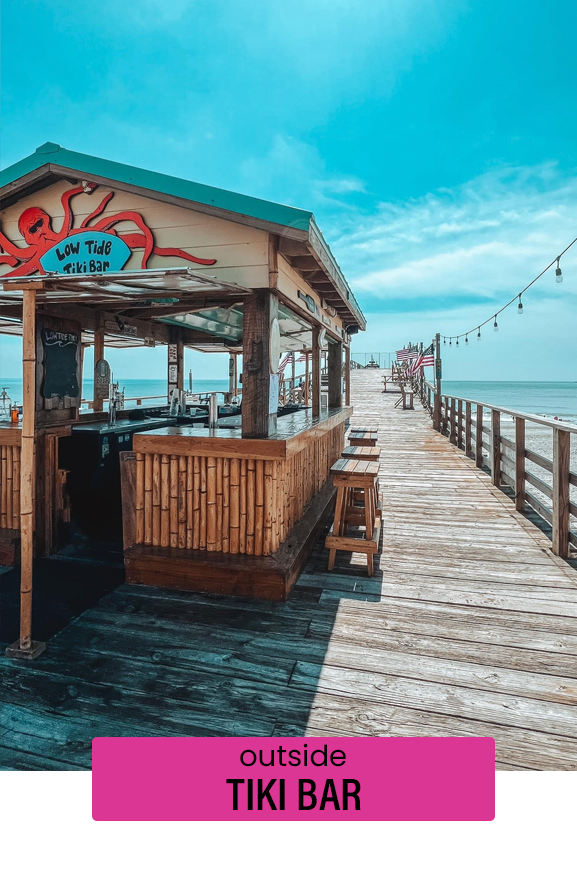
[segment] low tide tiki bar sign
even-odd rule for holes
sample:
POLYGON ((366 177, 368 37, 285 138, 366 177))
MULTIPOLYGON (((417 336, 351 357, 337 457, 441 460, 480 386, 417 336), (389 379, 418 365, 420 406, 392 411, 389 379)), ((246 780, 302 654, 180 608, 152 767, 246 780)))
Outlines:
POLYGON ((42 208, 31 207, 24 210, 18 219, 18 228, 26 245, 22 246, 13 242, 0 231, 0 262, 14 267, 6 276, 24 276, 54 272, 66 274, 97 273, 122 270, 133 251, 142 250, 141 269, 146 269, 151 255, 177 257, 199 265, 213 265, 217 260, 199 258, 182 249, 156 246, 152 231, 141 214, 129 209, 99 219, 114 196, 114 192, 107 193, 78 227, 74 227, 75 218, 71 202, 76 195, 83 194, 91 195, 99 186, 87 181, 78 186, 65 191, 61 198, 64 217, 60 230, 54 230, 52 217, 42 208), (130 222, 134 227, 120 233, 115 226, 122 222, 130 222))

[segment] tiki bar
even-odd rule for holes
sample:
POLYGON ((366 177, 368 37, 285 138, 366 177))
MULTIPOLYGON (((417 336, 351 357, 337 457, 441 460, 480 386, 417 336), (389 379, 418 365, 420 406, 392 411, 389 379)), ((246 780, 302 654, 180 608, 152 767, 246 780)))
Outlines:
POLYGON ((284 601, 289 594, 331 510, 335 492, 329 472, 343 450, 345 426, 350 416, 350 337, 366 326, 363 315, 310 212, 79 154, 49 143, 2 174, 0 252, 0 333, 23 336, 23 414, 14 409, 0 421, 0 564, 21 563, 21 637, 11 646, 14 656, 33 657, 44 647, 32 639, 33 558, 54 555, 76 543, 89 551, 119 542, 128 582, 284 601), (160 378, 166 378, 166 396, 129 407, 112 381, 105 350, 165 346, 160 378), (230 384, 225 397, 195 395, 186 377, 185 348, 228 355, 230 384), (306 371, 298 384, 278 364, 290 352, 304 360, 306 371), (84 349, 94 347, 94 373, 83 371, 84 349), (95 380, 91 397, 83 398, 83 377, 95 380))

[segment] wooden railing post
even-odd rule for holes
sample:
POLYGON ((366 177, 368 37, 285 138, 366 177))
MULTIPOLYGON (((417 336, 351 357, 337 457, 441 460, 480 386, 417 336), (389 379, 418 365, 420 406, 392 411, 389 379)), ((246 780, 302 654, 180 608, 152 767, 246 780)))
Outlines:
POLYGON ((461 398, 457 402, 457 446, 461 449, 463 449, 463 404, 461 398))
POLYGON ((491 474, 492 483, 497 487, 500 487, 501 481, 501 444, 500 421, 500 412, 494 409, 491 414, 492 418, 492 451, 491 474))
POLYGON ((471 457, 472 445, 472 427, 471 404, 470 402, 466 402, 465 411, 465 453, 467 457, 471 457))
POLYGON ((440 346, 440 335, 438 332, 435 337, 435 389, 433 415, 433 428, 438 431, 442 431, 441 418, 441 407, 442 403, 441 390, 441 379, 442 373, 441 369, 440 346))
POLYGON ((483 406, 477 403, 476 408, 476 445, 475 458, 477 467, 481 468, 483 464, 483 406))
POLYGON ((552 547, 553 553, 567 559, 569 552, 569 526, 570 522, 569 499, 570 442, 570 432, 555 428, 553 432, 553 496, 552 547))
POLYGON ((516 510, 520 512, 524 511, 526 486, 525 481, 525 419, 521 417, 515 418, 515 502, 516 510))
POLYGON ((450 426, 451 430, 450 435, 450 440, 453 444, 457 445, 457 437, 456 414, 456 402, 455 398, 450 398, 451 403, 450 412, 450 426))

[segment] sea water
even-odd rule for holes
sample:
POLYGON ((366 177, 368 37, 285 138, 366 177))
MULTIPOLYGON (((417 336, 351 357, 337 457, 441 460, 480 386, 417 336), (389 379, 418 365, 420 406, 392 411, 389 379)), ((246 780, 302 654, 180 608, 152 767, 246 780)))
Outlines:
MULTIPOLYGON (((475 381, 453 381, 447 380, 442 383, 442 393, 531 414, 537 414, 560 418, 577 423, 577 382, 475 381)), ((150 380, 126 379, 120 381, 120 389, 124 388, 127 408, 134 404, 129 403, 129 397, 166 397, 166 380, 150 380)), ((203 393, 213 391, 228 391, 228 379, 195 379, 193 383, 194 393, 203 393)), ((0 392, 4 387, 14 402, 22 403, 22 384, 20 379, 0 378, 0 392)), ((93 384, 91 379, 83 379, 82 394, 83 399, 92 399, 93 384)), ((163 399, 150 399, 143 404, 158 405, 163 399)), ((188 382, 185 378, 185 387, 188 388, 188 382)))
MULTIPOLYGON (((158 405, 166 401, 167 393, 167 383, 165 379, 155 380, 126 379, 119 382, 120 390, 125 389, 125 404, 127 408, 134 406, 134 402, 130 403, 130 397, 141 397, 158 398, 145 400, 142 405, 158 405)), ((227 392, 229 388, 228 379, 193 379, 193 393, 205 393, 213 391, 227 392)), ((0 378, 0 393, 5 387, 12 401, 18 403, 22 403, 22 379, 0 378)), ((84 379, 82 383, 82 399, 91 400, 93 396, 93 379, 84 379)), ((188 389, 188 379, 185 378, 185 388, 188 389)))
POLYGON ((543 415, 577 423, 577 382, 481 381, 455 381, 447 380, 442 382, 442 392, 447 395, 454 396, 530 414, 543 415))

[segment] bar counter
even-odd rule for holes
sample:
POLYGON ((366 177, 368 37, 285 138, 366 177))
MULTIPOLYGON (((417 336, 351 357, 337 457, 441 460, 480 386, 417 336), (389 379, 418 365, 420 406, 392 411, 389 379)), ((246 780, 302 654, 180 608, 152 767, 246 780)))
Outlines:
POLYGON ((343 407, 315 416, 307 409, 279 418, 276 435, 260 439, 242 438, 240 429, 208 429, 172 426, 134 435, 133 450, 122 462, 125 557, 128 581, 190 589, 284 599, 298 575, 298 569, 311 551, 333 496, 329 469, 339 457, 344 444, 345 421, 352 415, 352 407, 343 407))

